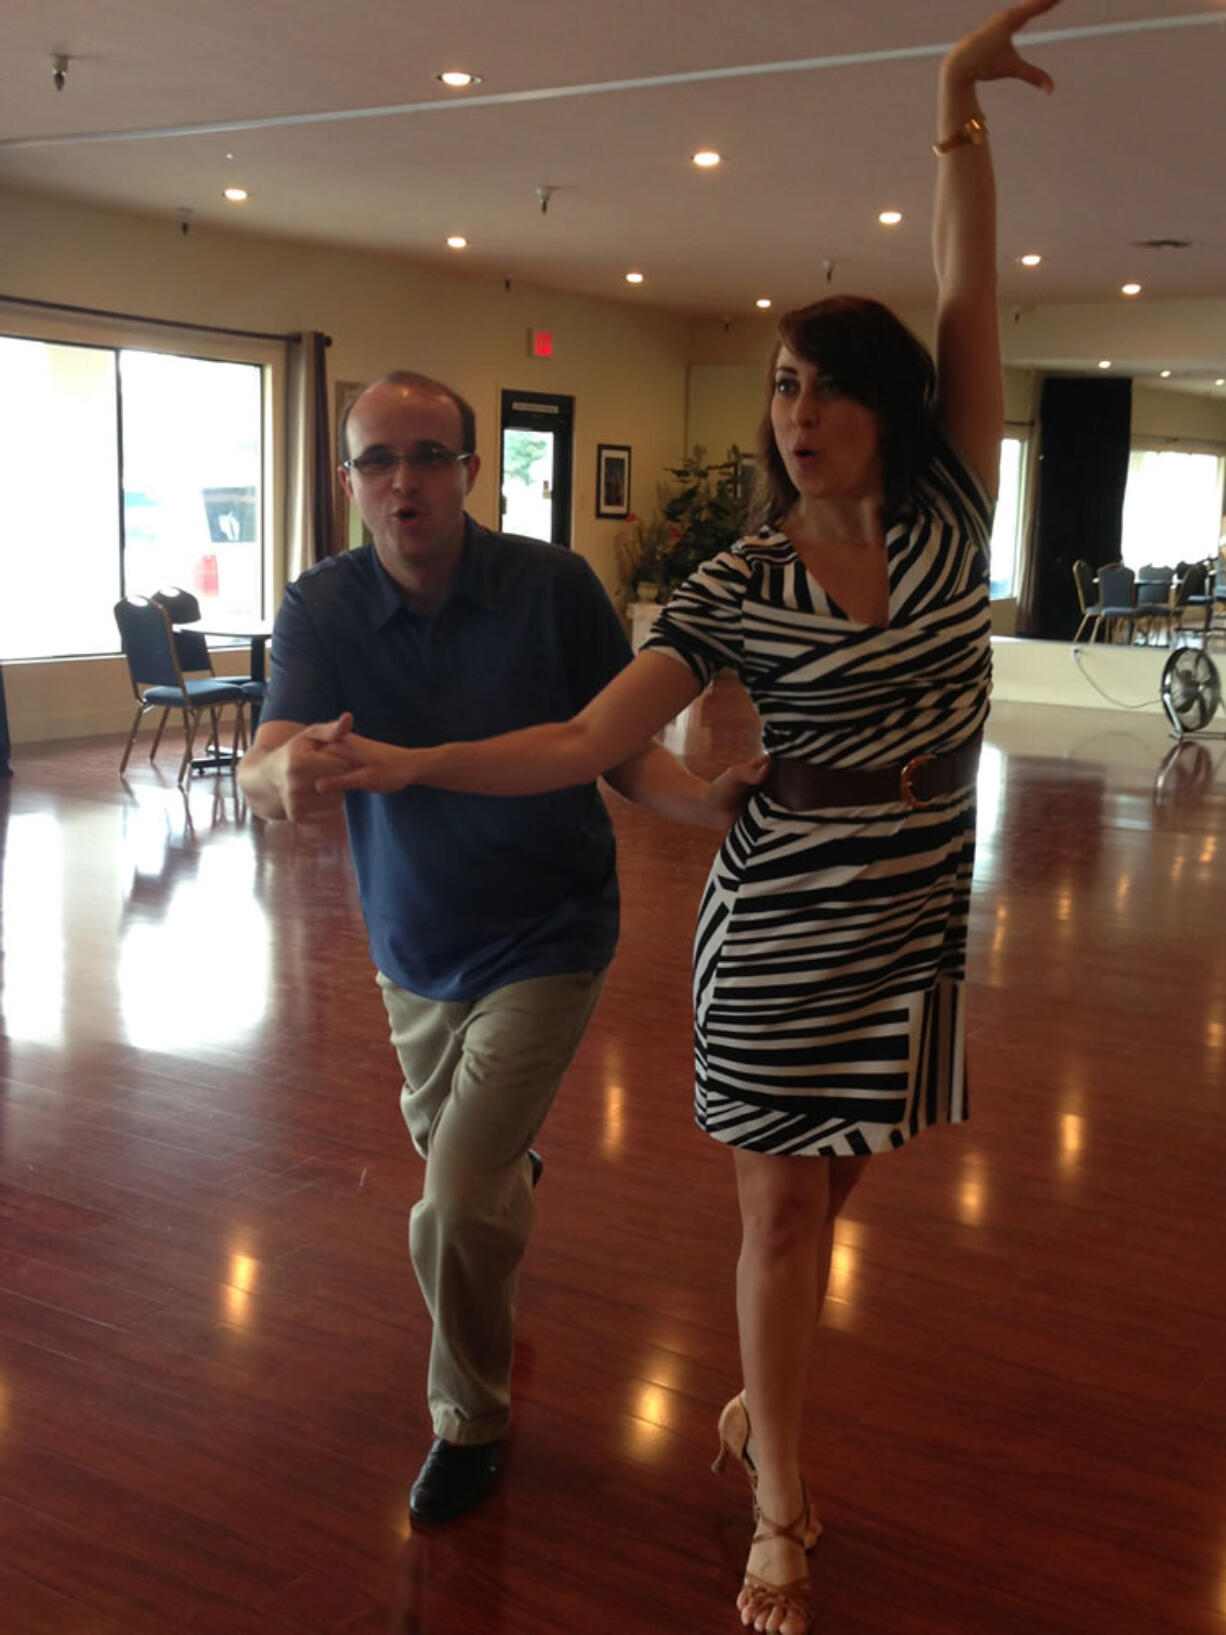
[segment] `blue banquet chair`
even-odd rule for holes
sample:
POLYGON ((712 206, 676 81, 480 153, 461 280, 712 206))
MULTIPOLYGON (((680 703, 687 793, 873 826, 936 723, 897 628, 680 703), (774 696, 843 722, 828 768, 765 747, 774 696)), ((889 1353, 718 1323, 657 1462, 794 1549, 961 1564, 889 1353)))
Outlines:
MULTIPOLYGON (((165 609, 172 625, 181 667, 185 674, 204 672, 215 675, 206 637, 197 630, 177 628, 183 625, 197 623, 202 617, 199 601, 192 592, 173 586, 154 591, 150 599, 165 609)), ((265 694, 266 684, 247 675, 220 678, 241 688, 250 714, 253 735, 265 694)))
POLYGON ((138 710, 119 766, 120 775, 124 773, 143 718, 151 710, 160 708, 163 712, 149 754, 154 758, 169 712, 174 709, 183 713, 186 742, 177 780, 181 784, 190 765, 200 713, 209 711, 216 741, 220 711, 227 704, 235 705, 234 762, 244 739, 244 694, 240 685, 212 677, 188 680, 184 675, 170 620, 164 608, 145 597, 125 597, 115 604, 114 612, 138 710))

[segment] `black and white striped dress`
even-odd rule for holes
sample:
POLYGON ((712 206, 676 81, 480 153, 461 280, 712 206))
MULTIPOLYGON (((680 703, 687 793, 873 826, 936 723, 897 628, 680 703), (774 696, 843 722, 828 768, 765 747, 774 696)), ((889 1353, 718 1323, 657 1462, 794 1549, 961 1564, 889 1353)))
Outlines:
MULTIPOLYGON (((770 1153, 827 1156, 866 1154, 895 1147, 931 1124, 967 1117, 962 987, 975 832, 974 790, 948 795, 919 811, 901 803, 792 811, 756 791, 715 859, 701 903, 695 945, 696 1118, 701 1128, 729 1145, 770 1153)), ((758 707, 767 753, 840 768, 895 766, 919 753, 953 749, 977 733, 987 717, 990 682, 988 555, 992 507, 976 479, 945 446, 886 540, 890 621, 885 629, 854 623, 827 597, 781 534, 742 541, 697 571, 665 606, 646 646, 687 662, 703 684, 722 665, 736 669, 758 707)))

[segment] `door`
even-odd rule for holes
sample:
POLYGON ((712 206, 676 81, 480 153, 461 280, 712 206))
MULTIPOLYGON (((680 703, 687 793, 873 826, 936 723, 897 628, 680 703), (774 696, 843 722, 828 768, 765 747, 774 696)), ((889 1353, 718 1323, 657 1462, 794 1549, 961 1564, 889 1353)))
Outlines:
POLYGON ((568 547, 571 543, 571 488, 574 397, 503 390, 501 408, 500 525, 503 531, 568 547))

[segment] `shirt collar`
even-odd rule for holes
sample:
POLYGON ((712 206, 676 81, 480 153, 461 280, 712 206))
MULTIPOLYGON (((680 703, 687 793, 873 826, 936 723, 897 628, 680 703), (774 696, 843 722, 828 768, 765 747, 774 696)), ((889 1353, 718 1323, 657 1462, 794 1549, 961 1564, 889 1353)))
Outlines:
MULTIPOLYGON (((493 570, 493 554, 497 547, 495 536, 465 513, 462 552, 451 596, 462 595, 483 609, 492 610, 497 602, 493 570)), ((399 611, 412 612, 404 601, 399 588, 381 563, 375 548, 372 544, 370 548, 375 578, 374 617, 375 629, 380 629, 399 611)))

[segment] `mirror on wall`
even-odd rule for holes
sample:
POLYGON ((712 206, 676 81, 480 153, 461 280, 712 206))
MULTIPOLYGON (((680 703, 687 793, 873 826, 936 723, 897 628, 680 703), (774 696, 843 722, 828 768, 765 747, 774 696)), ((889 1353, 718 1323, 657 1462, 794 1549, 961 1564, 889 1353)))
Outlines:
MULTIPOLYGON (((1217 551, 1216 516, 1226 509, 1226 403, 1221 394, 1136 378, 1132 397, 1131 440, 1133 449, 1125 507, 1125 552, 1161 562, 1202 559, 1217 551), (1154 535, 1153 549, 1147 552, 1137 536, 1142 520, 1154 535), (1187 546, 1176 541, 1182 529, 1187 546)), ((1005 368, 1006 423, 1002 455, 1001 489, 992 544, 993 634, 1015 635, 1021 557, 1035 485, 1039 442, 1035 432, 1036 404, 1044 374, 1061 371, 1012 365, 1005 368)), ((763 403, 763 374, 761 362, 695 363, 689 369, 686 447, 724 448, 731 443, 753 448, 763 403)))

